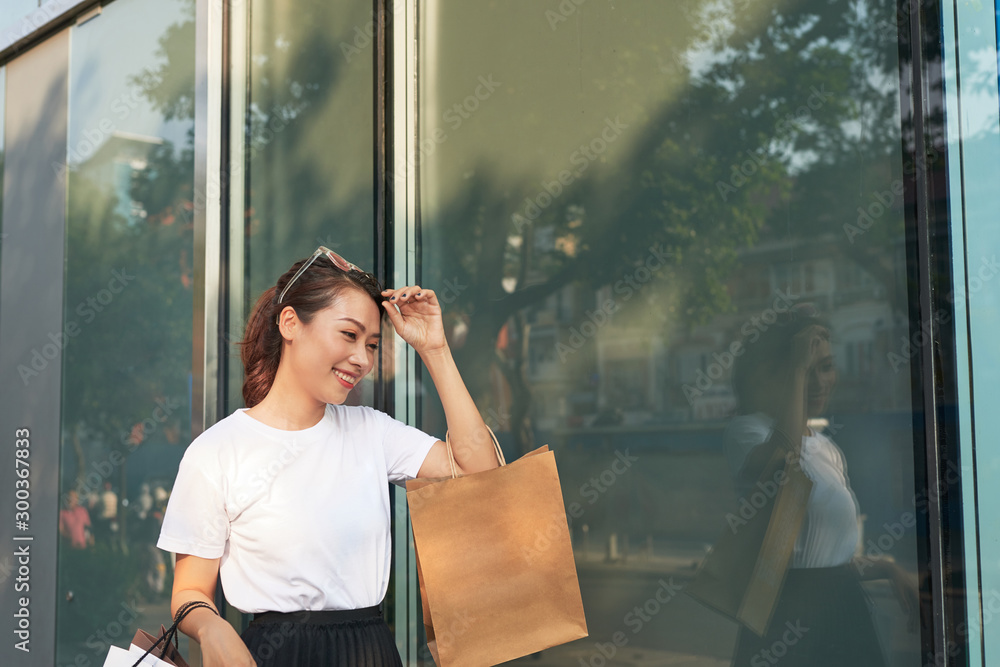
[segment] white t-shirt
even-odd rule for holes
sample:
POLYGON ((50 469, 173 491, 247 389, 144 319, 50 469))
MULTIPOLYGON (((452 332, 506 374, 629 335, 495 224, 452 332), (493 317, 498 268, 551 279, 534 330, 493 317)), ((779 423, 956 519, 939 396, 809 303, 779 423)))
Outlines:
MULTIPOLYGON (((803 437, 800 461, 803 471, 814 484, 808 499, 805 518, 795 545, 791 568, 814 568, 838 566, 851 562, 860 538, 858 522, 859 506, 850 485, 843 453, 831 439, 819 432, 811 431, 812 435, 803 437)), ((725 435, 726 452, 733 475, 738 478, 745 460, 752 449, 769 439, 773 426, 773 419, 762 413, 735 417, 728 425, 725 435)), ((745 493, 749 488, 737 488, 738 493, 745 493)))
POLYGON ((323 419, 313 427, 293 432, 270 427, 239 410, 209 428, 192 442, 183 456, 167 507, 157 545, 162 550, 212 559, 220 557, 220 577, 227 601, 243 613, 362 608, 377 605, 385 596, 389 580, 391 551, 388 481, 399 485, 415 477, 429 450, 438 439, 370 407, 327 405, 323 419))

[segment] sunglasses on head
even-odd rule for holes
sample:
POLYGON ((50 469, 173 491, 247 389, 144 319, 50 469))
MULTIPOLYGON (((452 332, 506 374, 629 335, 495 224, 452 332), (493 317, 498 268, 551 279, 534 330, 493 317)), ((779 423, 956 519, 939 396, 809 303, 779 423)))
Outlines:
POLYGON ((320 257, 325 255, 336 267, 346 272, 354 271, 363 272, 361 268, 346 260, 338 254, 324 246, 320 246, 312 255, 298 270, 287 283, 281 292, 276 303, 281 303, 284 297, 290 288, 301 275, 320 257))

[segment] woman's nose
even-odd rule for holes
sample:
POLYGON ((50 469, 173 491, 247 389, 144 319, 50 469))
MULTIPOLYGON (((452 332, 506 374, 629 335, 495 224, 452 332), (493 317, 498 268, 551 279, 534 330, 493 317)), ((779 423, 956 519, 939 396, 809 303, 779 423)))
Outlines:
POLYGON ((366 344, 364 342, 355 345, 352 350, 351 361, 363 369, 367 363, 368 359, 367 360, 366 344))

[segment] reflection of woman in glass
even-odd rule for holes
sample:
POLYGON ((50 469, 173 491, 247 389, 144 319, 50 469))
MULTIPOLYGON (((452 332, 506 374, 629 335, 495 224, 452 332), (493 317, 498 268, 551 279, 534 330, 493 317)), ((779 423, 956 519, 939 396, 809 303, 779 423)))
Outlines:
POLYGON ((861 585, 861 579, 889 578, 906 610, 915 615, 916 600, 901 569, 890 558, 853 560, 859 543, 858 504, 850 485, 843 453, 828 436, 807 426, 807 419, 823 414, 837 378, 831 351, 830 328, 808 304, 802 304, 779 316, 775 324, 745 340, 732 377, 740 414, 729 423, 725 436, 727 453, 740 495, 749 494, 776 447, 789 446, 797 453, 804 473, 814 482, 787 576, 766 636, 762 638, 741 627, 733 664, 741 667, 764 664, 780 650, 782 667, 860 666, 877 667, 885 664, 870 609, 871 603, 861 585))
POLYGON ((248 321, 242 354, 245 370, 243 392, 246 405, 205 431, 186 450, 166 511, 158 547, 178 554, 171 605, 174 615, 185 602, 200 600, 212 604, 219 575, 229 604, 255 618, 242 636, 209 608, 196 608, 181 622, 181 630, 201 643, 205 667, 257 665, 298 666, 325 664, 370 667, 401 665, 394 639, 380 612, 390 573, 390 518, 387 482, 402 484, 407 478, 451 476, 444 443, 369 407, 342 405, 352 390, 372 369, 378 348, 383 307, 396 332, 421 355, 441 397, 459 466, 468 474, 498 466, 491 438, 457 370, 444 335, 440 308, 435 292, 415 286, 383 291, 375 278, 322 247, 309 260, 299 261, 260 297, 248 321))

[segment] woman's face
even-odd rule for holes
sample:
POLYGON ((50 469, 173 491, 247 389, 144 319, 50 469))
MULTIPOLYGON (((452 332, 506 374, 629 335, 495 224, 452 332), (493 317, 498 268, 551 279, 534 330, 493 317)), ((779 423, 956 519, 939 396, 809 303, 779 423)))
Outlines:
POLYGON ((825 410, 837 379, 837 375, 833 360, 831 346, 829 340, 822 339, 817 342, 818 349, 813 361, 807 372, 807 386, 806 390, 807 406, 807 417, 818 417, 825 410))
POLYGON ((292 340, 286 342, 285 350, 292 374, 315 399, 323 403, 342 404, 350 392, 373 368, 380 338, 380 312, 368 295, 357 289, 344 289, 335 303, 317 313, 309 324, 303 324, 292 340))

